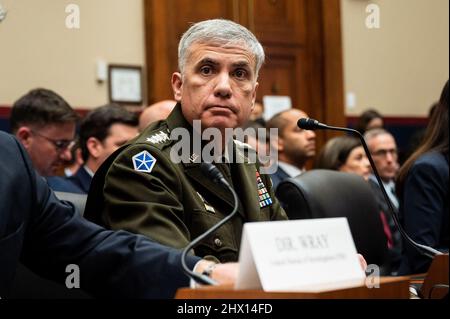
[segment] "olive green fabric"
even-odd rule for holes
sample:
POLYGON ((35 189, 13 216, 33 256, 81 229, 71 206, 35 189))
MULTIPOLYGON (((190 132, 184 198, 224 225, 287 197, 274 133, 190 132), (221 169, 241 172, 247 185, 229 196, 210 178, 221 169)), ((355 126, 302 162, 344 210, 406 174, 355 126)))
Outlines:
MULTIPOLYGON (((179 103, 166 121, 155 122, 145 129, 139 136, 109 158, 95 175, 88 200, 86 217, 112 229, 123 229, 147 236, 162 244, 182 249, 191 241, 221 220, 233 210, 233 195, 225 188, 216 184, 204 176, 200 168, 200 164, 195 162, 181 163, 175 164, 170 157, 170 150, 178 142, 170 139, 170 133, 176 128, 185 128, 192 132, 192 126, 184 119, 179 103), (137 171, 133 162, 133 157, 146 150, 156 161, 150 172, 137 171), (91 216, 100 210, 102 214, 97 218, 91 216)), ((201 257, 213 256, 222 262, 237 261, 243 225, 246 222, 278 220, 286 220, 286 216, 275 197, 269 176, 261 175, 260 189, 264 185, 273 203, 260 209, 257 178, 257 164, 248 163, 218 163, 217 166, 237 192, 240 200, 239 213, 229 222, 195 248, 195 254, 201 257)), ((234 155, 245 158, 245 152, 251 151, 246 144, 234 142, 234 155)), ((192 159, 199 155, 192 153, 192 159)))

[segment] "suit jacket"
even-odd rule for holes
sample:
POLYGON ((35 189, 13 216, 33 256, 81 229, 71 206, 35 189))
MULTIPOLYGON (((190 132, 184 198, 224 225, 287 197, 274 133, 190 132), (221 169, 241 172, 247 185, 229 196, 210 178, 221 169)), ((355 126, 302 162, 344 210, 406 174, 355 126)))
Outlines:
POLYGON ((64 192, 80 194, 84 194, 83 190, 82 190, 76 185, 68 180, 68 178, 60 176, 52 176, 50 177, 46 177, 46 180, 50 188, 54 191, 60 192, 64 192))
MULTIPOLYGON (((80 267, 81 288, 95 296, 154 298, 171 298, 178 287, 190 285, 180 266, 180 252, 160 245, 140 236, 133 235, 123 231, 108 231, 83 219, 70 205, 60 202, 49 188, 44 179, 35 173, 25 151, 17 140, 11 135, 0 132, 0 192, 2 198, 0 202, 0 298, 7 296, 14 278, 15 271, 19 260, 38 275, 64 283, 67 275, 66 266, 74 263, 80 267)), ((192 268, 200 258, 188 256, 188 266, 192 268)))
POLYGON ((278 166, 277 171, 273 174, 271 174, 271 181, 272 179, 273 188, 276 190, 277 187, 281 182, 290 177, 280 166, 278 166))
MULTIPOLYGON (((390 232, 390 237, 386 234, 388 238, 392 239, 392 246, 388 250, 389 257, 390 263, 390 270, 389 270, 392 274, 396 274, 399 268, 401 262, 402 246, 402 237, 390 213, 389 209, 379 185, 375 180, 369 179, 368 182, 376 199, 380 212, 383 216, 382 220, 386 221, 388 225, 382 225, 388 227, 388 231, 390 232)), ((392 206, 394 209, 394 213, 398 215, 398 211, 393 204, 392 206)))
MULTIPOLYGON (((201 149, 200 137, 194 135, 192 126, 185 120, 179 103, 166 120, 151 124, 134 140, 111 155, 97 171, 92 182, 84 216, 109 228, 116 229, 124 229, 148 236, 163 244, 177 248, 182 248, 221 220, 232 211, 234 204, 233 196, 227 189, 204 176, 200 168, 200 150, 188 149, 197 143, 201 149), (171 159, 171 151, 182 145, 187 146, 185 161, 177 163, 171 159), (170 140, 171 131, 176 137, 182 129, 185 139, 170 140)), ((267 221, 287 218, 274 195, 269 177, 259 173, 258 165, 247 160, 245 152, 253 152, 245 144, 236 142, 233 146, 235 162, 230 164, 218 162, 217 167, 237 192, 240 200, 238 215, 201 242, 195 249, 195 255, 215 257, 222 262, 237 261, 241 239, 243 223, 253 221, 267 221)))
POLYGON ((78 188, 85 194, 89 193, 90 186, 92 179, 91 175, 87 172, 83 165, 81 166, 74 175, 71 176, 67 178, 68 181, 72 183, 78 188))
MULTIPOLYGON (((448 153, 445 155, 435 152, 425 154, 418 158, 411 168, 406 178, 400 202, 400 219, 408 235, 416 242, 447 252, 449 248, 449 165, 448 153)), ((401 267, 398 274, 422 273, 427 271, 431 263, 431 259, 427 257, 420 255, 415 248, 408 243, 404 243, 401 267)))

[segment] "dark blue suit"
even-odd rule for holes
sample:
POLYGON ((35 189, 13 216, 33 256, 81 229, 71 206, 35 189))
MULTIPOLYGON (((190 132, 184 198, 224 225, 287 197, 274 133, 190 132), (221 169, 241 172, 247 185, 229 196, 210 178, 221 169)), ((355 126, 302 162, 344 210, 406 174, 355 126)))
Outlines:
POLYGON ((270 176, 272 181, 273 188, 275 191, 277 187, 281 182, 290 177, 279 165, 276 172, 270 176))
MULTIPOLYGON (((15 271, 19 260, 26 266, 41 276, 64 283, 67 275, 65 271, 67 264, 76 264, 80 267, 81 288, 95 296, 139 298, 165 298, 172 297, 178 287, 189 285, 188 277, 183 273, 180 264, 180 252, 155 243, 142 236, 134 235, 124 231, 108 231, 83 219, 72 207, 59 201, 43 179, 35 173, 25 151, 17 140, 10 135, 0 132, 0 192, 1 196, 0 207, 0 298, 7 296, 14 278, 15 271)), ((191 269, 200 258, 189 256, 188 264, 191 269)))
MULTIPOLYGON (((417 159, 411 168, 405 181, 403 192, 400 202, 400 218, 405 230, 410 236, 416 242, 430 246, 442 251, 448 251, 449 247, 449 169, 448 154, 445 156, 439 153, 426 153, 417 159)), ((422 273, 427 271, 431 261, 429 258, 420 255, 412 246, 405 242, 399 274, 422 273)))
POLYGON ((68 178, 59 176, 53 176, 49 177, 46 177, 47 182, 49 186, 53 191, 64 192, 74 193, 81 194, 85 194, 85 192, 73 183, 68 180, 68 178))
POLYGON ((84 193, 87 194, 89 193, 90 186, 92 179, 92 178, 83 166, 81 166, 74 175, 67 178, 68 181, 72 183, 84 193))
MULTIPOLYGON (((383 214, 389 228, 391 235, 392 244, 388 251, 390 263, 390 271, 392 274, 396 274, 399 268, 401 262, 402 246, 402 238, 400 233, 390 213, 389 207, 385 200, 385 199, 379 184, 375 181, 369 178, 368 182, 375 197, 380 210, 380 214, 383 214)), ((391 202, 394 212, 398 216, 399 212, 391 202)))

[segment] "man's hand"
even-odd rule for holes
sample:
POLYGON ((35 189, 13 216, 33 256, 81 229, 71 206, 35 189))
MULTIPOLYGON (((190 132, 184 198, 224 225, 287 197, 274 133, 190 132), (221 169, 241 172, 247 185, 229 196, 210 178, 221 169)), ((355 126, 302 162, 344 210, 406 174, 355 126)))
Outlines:
POLYGON ((238 273, 238 263, 232 263, 216 264, 212 262, 205 260, 201 260, 198 264, 194 270, 199 273, 203 273, 205 270, 209 269, 211 270, 210 277, 214 280, 220 285, 234 285, 237 279, 238 273))

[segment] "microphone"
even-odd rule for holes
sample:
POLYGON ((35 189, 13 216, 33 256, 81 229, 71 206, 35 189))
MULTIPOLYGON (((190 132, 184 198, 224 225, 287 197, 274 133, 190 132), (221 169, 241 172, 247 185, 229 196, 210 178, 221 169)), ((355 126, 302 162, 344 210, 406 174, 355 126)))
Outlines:
POLYGON ((356 130, 348 128, 329 126, 318 121, 313 119, 307 118, 302 118, 298 120, 297 124, 299 128, 307 130, 314 130, 325 129, 345 132, 353 134, 359 137, 366 154, 368 158, 374 174, 379 184, 384 198, 388 206, 390 215, 393 219, 397 229, 398 229, 402 237, 414 247, 422 254, 432 259, 437 255, 442 255, 443 253, 431 247, 417 243, 405 232, 403 228, 400 224, 397 216, 394 211, 391 201, 390 201, 385 188, 382 182, 366 143, 362 134, 356 130))
POLYGON ((197 282, 201 284, 208 285, 217 285, 217 282, 211 278, 205 275, 196 273, 188 268, 186 262, 186 257, 189 251, 197 245, 201 241, 209 236, 214 232, 221 227, 235 216, 238 210, 239 202, 238 196, 235 191, 226 180, 216 166, 211 163, 201 163, 201 170, 204 175, 217 184, 223 185, 232 193, 233 197, 234 206, 232 212, 222 220, 199 236, 192 241, 189 245, 185 247, 182 253, 181 258, 182 267, 184 271, 189 277, 193 279, 197 282))

